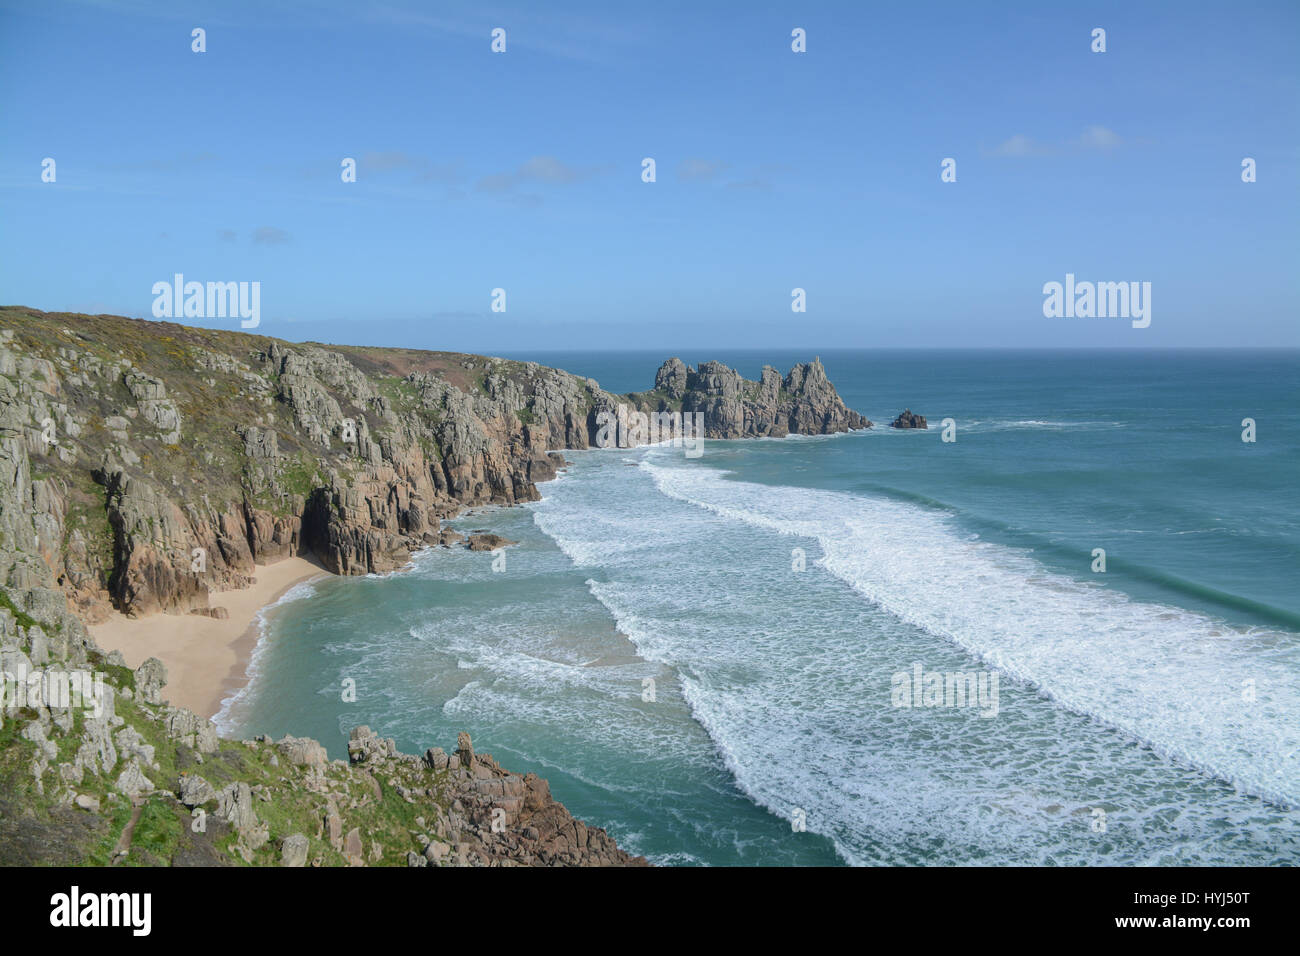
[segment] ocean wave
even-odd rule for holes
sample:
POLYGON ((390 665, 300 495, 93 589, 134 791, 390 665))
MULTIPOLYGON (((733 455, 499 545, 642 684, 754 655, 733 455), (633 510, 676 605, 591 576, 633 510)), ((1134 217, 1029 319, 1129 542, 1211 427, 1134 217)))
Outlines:
POLYGON ((1061 706, 1123 732, 1166 755, 1282 806, 1300 806, 1300 719, 1300 698, 1294 680, 1300 657, 1294 633, 1235 628, 1204 615, 1169 606, 1134 601, 1117 592, 1047 571, 1025 552, 963 536, 949 516, 905 503, 829 491, 761 485, 725 480, 704 468, 663 467, 649 462, 645 466, 661 493, 728 519, 780 534, 816 539, 822 551, 821 566, 894 617, 949 640, 1000 671, 1031 684, 1061 706))

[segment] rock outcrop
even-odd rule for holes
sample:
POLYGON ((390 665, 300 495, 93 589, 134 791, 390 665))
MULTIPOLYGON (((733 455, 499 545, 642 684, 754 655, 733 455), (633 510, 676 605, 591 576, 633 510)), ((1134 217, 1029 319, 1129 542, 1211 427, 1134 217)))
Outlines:
POLYGON ((910 409, 906 409, 891 423, 891 427, 901 429, 928 429, 925 417, 912 413, 910 409))
POLYGON ((796 366, 783 378, 772 366, 764 366, 759 382, 744 379, 738 372, 716 361, 702 363, 692 370, 675 357, 662 364, 655 377, 655 391, 628 396, 639 411, 702 413, 706 439, 731 439, 761 437, 784 437, 790 434, 830 434, 872 427, 872 423, 858 413, 846 407, 827 378, 819 358, 796 366))
POLYGON ((473 551, 493 551, 504 547, 513 545, 518 543, 496 534, 480 532, 469 535, 466 542, 467 549, 473 551))

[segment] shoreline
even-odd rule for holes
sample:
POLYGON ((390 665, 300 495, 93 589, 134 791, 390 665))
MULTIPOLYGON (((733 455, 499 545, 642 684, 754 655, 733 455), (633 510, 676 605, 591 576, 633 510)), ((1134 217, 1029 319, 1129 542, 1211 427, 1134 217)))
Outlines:
POLYGON ((141 618, 130 618, 116 611, 105 622, 87 627, 94 642, 105 651, 119 650, 133 670, 150 657, 156 657, 166 666, 168 679, 164 694, 171 704, 189 709, 202 718, 212 720, 220 711, 225 700, 240 690, 247 683, 247 672, 260 635, 258 616, 261 611, 279 601, 293 586, 331 574, 312 556, 293 556, 268 565, 256 565, 254 573, 255 582, 249 587, 213 593, 210 604, 226 608, 230 617, 221 620, 199 615, 176 615, 160 613, 141 618))
MULTIPOLYGON (((200 615, 156 613, 142 618, 131 618, 114 609, 106 622, 85 625, 92 640, 103 652, 120 651, 133 671, 151 656, 161 660, 167 671, 164 698, 173 705, 189 709, 202 719, 214 722, 228 701, 248 685, 248 671, 262 634, 257 622, 260 612, 279 602, 290 589, 308 581, 339 576, 329 570, 310 552, 285 558, 270 565, 255 564, 255 583, 246 588, 211 593, 210 606, 225 607, 230 615, 225 621, 200 615)), ((442 519, 439 525, 493 508, 513 508, 522 503, 484 503, 461 506, 455 514, 442 519)), ((411 550, 411 560, 388 574, 409 570, 417 553, 439 545, 427 545, 411 550)), ((564 474, 560 470, 552 481, 564 474)))

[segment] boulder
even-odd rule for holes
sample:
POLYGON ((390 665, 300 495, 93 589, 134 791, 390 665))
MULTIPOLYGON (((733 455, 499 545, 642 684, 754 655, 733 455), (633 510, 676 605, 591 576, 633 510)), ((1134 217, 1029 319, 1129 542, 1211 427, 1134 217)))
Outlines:
POLYGON ((133 758, 119 775, 115 783, 115 788, 124 795, 133 799, 153 791, 155 786, 144 774, 137 759, 133 758))
POLYGON ((321 744, 311 738, 297 738, 290 736, 286 736, 276 745, 282 755, 293 765, 300 766, 325 767, 328 762, 327 752, 321 744))
POLYGON ((237 782, 227 786, 217 794, 217 816, 240 831, 251 830, 259 823, 253 807, 253 799, 251 789, 247 783, 237 782))
POLYGON ((337 851, 343 851, 343 822, 336 809, 332 805, 326 813, 324 821, 327 839, 332 847, 337 851))
POLYGON ((343 854, 351 866, 357 866, 364 865, 364 858, 361 835, 357 827, 349 831, 344 839, 343 854))
POLYGON ((192 774, 181 775, 177 790, 178 799, 182 804, 191 809, 205 804, 215 799, 217 795, 215 790, 205 778, 192 774))
POLYGON ((397 752, 395 743, 392 738, 381 739, 366 726, 355 727, 351 732, 348 744, 349 759, 351 763, 360 763, 373 759, 379 759, 395 756, 397 752))
POLYGON ((134 673, 137 693, 141 699, 146 703, 157 705, 163 703, 162 690, 167 682, 167 673, 164 664, 155 657, 150 657, 139 666, 134 673))
POLYGON ((303 867, 307 864, 310 846, 308 838, 304 834, 296 833, 285 838, 281 843, 281 865, 285 867, 303 867))

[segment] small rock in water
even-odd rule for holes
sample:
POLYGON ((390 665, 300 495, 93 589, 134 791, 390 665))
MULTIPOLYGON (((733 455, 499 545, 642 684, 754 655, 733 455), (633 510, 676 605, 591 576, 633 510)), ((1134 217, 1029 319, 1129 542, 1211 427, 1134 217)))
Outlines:
POLYGON ((891 427, 899 429, 927 429, 928 427, 925 417, 912 413, 910 409, 905 409, 891 424, 891 427))

